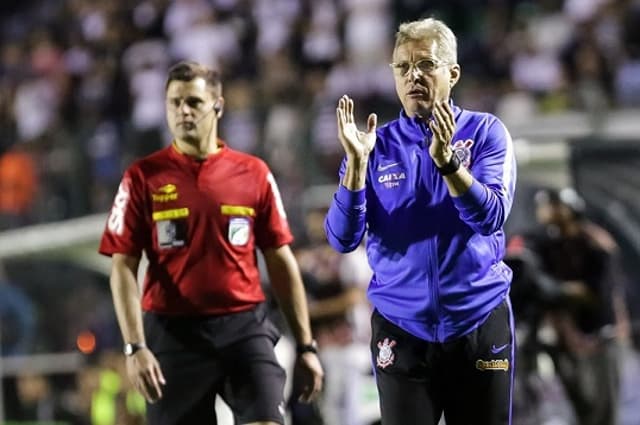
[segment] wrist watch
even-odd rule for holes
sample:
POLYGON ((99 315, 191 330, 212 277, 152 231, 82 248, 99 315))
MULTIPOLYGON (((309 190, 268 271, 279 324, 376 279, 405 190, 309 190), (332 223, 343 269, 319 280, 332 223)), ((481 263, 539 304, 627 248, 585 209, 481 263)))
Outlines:
POLYGON ((316 354, 317 354, 317 342, 313 339, 310 344, 297 344, 296 349, 297 355, 300 355, 309 352, 316 354))
POLYGON ((140 343, 126 343, 124 346, 123 351, 126 357, 127 356, 131 356, 137 352, 139 350, 143 348, 147 348, 145 343, 138 342, 140 343))
POLYGON ((447 163, 441 167, 436 167, 440 173, 440 174, 444 176, 455 173, 460 167, 461 163, 460 159, 457 155, 455 151, 454 151, 448 163, 447 163))

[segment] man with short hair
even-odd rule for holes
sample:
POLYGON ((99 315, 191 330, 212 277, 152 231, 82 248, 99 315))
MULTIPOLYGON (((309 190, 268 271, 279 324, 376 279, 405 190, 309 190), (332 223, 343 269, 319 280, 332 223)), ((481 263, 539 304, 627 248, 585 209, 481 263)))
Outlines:
POLYGON ((223 112, 224 101, 219 74, 195 62, 180 62, 170 69, 166 85, 166 109, 168 125, 174 137, 172 145, 138 161, 128 168, 122 180, 101 241, 100 253, 112 256, 111 285, 116 312, 124 340, 128 373, 136 387, 148 401, 147 417, 150 425, 215 424, 214 399, 220 394, 233 411, 238 424, 266 425, 283 424, 285 374, 274 356, 274 346, 281 335, 267 317, 255 250, 259 248, 264 255, 272 287, 297 343, 297 366, 301 373, 301 397, 305 402, 314 399, 321 389, 323 375, 310 330, 306 299, 297 264, 289 246, 292 238, 276 183, 266 164, 258 158, 232 150, 217 135, 218 122, 223 112), (136 281, 137 272, 143 250, 149 261, 141 300, 136 281))
POLYGON ((556 293, 556 302, 544 308, 545 318, 555 331, 558 339, 551 353, 557 373, 564 386, 579 423, 583 425, 614 425, 620 422, 618 412, 621 365, 620 359, 622 343, 629 325, 626 304, 624 298, 625 275, 621 263, 619 247, 610 232, 587 218, 585 201, 573 188, 568 187, 560 189, 539 189, 534 198, 536 221, 541 227, 519 237, 522 245, 535 259, 532 275, 539 280, 546 278, 556 293))
POLYGON ((511 138, 503 124, 492 114, 464 110, 451 102, 451 91, 460 78, 455 35, 442 21, 430 18, 400 25, 396 38, 392 67, 397 93, 403 108, 398 118, 377 129, 377 115, 369 115, 366 131, 360 131, 355 123, 353 101, 346 95, 339 100, 337 109, 338 135, 346 155, 340 170, 340 183, 324 224, 330 244, 340 252, 349 252, 357 247, 366 233, 367 254, 374 274, 368 289, 368 297, 373 305, 371 350, 380 398, 383 425, 436 425, 444 413, 447 425, 498 425, 511 423, 514 350, 513 320, 509 298, 509 290, 512 272, 502 261, 505 249, 503 227, 512 206, 516 172, 511 138))

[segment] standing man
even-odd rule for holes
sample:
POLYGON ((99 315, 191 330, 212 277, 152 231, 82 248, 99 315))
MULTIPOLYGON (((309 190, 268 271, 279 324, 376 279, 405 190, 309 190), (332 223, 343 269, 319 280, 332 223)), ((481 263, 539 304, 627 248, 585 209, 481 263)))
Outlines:
POLYGON ((553 288, 560 294, 555 306, 550 306, 546 312, 557 335, 557 345, 551 354, 558 374, 581 425, 614 425, 619 423, 618 413, 620 378, 620 366, 621 345, 629 325, 624 293, 624 275, 620 261, 619 249, 613 237, 603 228, 585 217, 585 202, 574 189, 568 187, 560 190, 544 189, 537 192, 535 197, 536 219, 543 228, 524 237, 524 246, 539 260, 533 275, 539 278, 545 277, 557 285, 553 288))
POLYGON ((402 24, 397 32, 392 67, 397 93, 403 107, 399 118, 376 130, 377 115, 369 115, 366 131, 359 131, 355 124, 353 102, 347 95, 340 98, 337 109, 338 135, 346 154, 340 173, 341 182, 325 221, 326 232, 331 245, 340 252, 348 252, 357 247, 367 230, 367 254, 374 273, 367 295, 373 304, 371 348, 380 398, 383 425, 436 425, 443 413, 448 425, 498 425, 511 423, 511 390, 513 383, 514 340, 512 312, 508 296, 512 271, 502 262, 505 249, 503 227, 512 206, 516 170, 510 135, 502 123, 492 114, 467 111, 455 106, 450 98, 451 90, 460 78, 455 35, 442 21, 429 19, 402 24))
POLYGON ((323 374, 310 330, 306 299, 298 268, 289 246, 292 238, 276 183, 266 164, 255 157, 232 150, 216 136, 224 102, 219 74, 197 63, 181 62, 170 69, 166 85, 166 106, 168 125, 174 137, 172 145, 134 163, 124 175, 101 241, 100 253, 112 256, 111 287, 117 316, 124 340, 127 368, 130 378, 149 403, 147 413, 150 425, 215 424, 214 399, 220 394, 233 410, 238 424, 266 425, 283 424, 285 373, 276 360, 273 348, 280 335, 266 316, 255 249, 260 248, 264 256, 275 295, 297 342, 297 367, 300 372, 301 400, 310 401, 320 392, 323 374), (143 250, 149 261, 141 299, 135 278, 143 250))

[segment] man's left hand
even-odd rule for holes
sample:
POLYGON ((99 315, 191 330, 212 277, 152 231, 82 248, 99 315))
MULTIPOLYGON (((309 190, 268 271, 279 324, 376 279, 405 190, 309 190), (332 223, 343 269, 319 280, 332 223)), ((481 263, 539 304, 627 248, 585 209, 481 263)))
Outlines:
POLYGON ((442 167, 449 163, 453 154, 451 147, 451 142, 456 128, 455 121, 452 109, 447 101, 434 102, 432 113, 432 119, 429 119, 428 124, 433 134, 432 140, 429 149, 429 153, 434 162, 437 167, 442 167))
POLYGON ((322 389, 324 373, 317 355, 311 352, 307 352, 297 356, 295 371, 296 379, 300 380, 297 385, 300 392, 299 401, 308 403, 316 399, 322 389))

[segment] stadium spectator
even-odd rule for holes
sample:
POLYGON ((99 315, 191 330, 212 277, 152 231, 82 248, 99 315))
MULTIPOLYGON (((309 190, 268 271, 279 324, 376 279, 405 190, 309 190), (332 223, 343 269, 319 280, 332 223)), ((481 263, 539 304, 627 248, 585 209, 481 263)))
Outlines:
POLYGON ((33 157, 28 149, 18 146, 0 155, 0 230, 12 228, 29 223, 35 202, 38 189, 38 169, 33 157))
POLYGON ((524 252, 529 255, 526 265, 532 269, 527 273, 536 279, 535 284, 542 296, 529 296, 529 304, 535 299, 546 299, 540 306, 558 337, 551 354, 557 371, 580 424, 585 425, 612 425, 618 423, 618 409, 620 378, 620 340, 628 338, 629 324, 623 297, 624 279, 619 262, 617 246, 612 237, 601 227, 586 219, 584 201, 572 188, 566 188, 561 190, 547 189, 539 191, 535 196, 536 216, 541 227, 522 236, 514 235, 509 244, 512 257, 516 256, 515 246, 521 246, 519 258, 525 259, 524 252))

